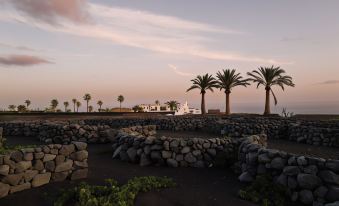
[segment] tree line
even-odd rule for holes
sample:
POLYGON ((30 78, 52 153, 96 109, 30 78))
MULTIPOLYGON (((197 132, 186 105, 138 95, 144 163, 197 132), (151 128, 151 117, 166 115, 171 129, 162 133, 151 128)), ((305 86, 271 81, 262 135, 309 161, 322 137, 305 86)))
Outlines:
MULTIPOLYGON (((31 105, 31 101, 29 100, 25 100, 24 103, 26 104, 15 106, 17 105, 9 105, 8 107, 9 111, 13 111, 24 112, 30 111, 29 106, 31 105)), ((58 109, 59 103, 60 102, 56 99, 52 99, 50 102, 50 106, 46 108, 45 109, 46 112, 60 112, 63 110, 58 109)), ((83 99, 86 103, 86 112, 93 112, 94 108, 91 104, 90 106, 89 104, 92 99, 92 96, 88 93, 86 93, 83 97, 83 99)), ((83 105, 82 104, 78 99, 74 98, 71 101, 73 105, 73 113, 74 112, 79 112, 79 108, 83 105)), ((102 109, 103 104, 103 100, 98 100, 97 103, 99 112, 105 111, 109 111, 109 109, 102 109)), ((66 100, 63 104, 64 108, 64 112, 72 112, 71 108, 69 110, 70 103, 66 100)), ((120 111, 121 113, 121 109, 122 103, 125 99, 123 95, 119 95, 117 99, 117 100, 120 104, 120 111)))

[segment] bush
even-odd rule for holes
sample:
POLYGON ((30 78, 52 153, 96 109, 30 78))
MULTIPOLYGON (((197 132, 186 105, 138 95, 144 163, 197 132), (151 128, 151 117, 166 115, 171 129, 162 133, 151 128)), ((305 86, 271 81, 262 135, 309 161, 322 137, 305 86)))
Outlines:
POLYGON ((171 179, 164 177, 163 178, 150 176, 148 177, 136 177, 128 181, 126 185, 119 186, 116 180, 110 179, 106 180, 106 185, 102 186, 95 186, 89 185, 85 183, 81 183, 74 188, 67 190, 62 191, 55 202, 54 201, 54 206, 61 206, 65 205, 70 202, 75 203, 76 206, 133 206, 135 198, 139 192, 146 192, 155 189, 166 188, 175 186, 175 183, 171 179))
POLYGON ((270 176, 257 176, 256 180, 249 186, 244 189, 239 191, 239 195, 241 199, 247 200, 258 204, 260 203, 263 206, 284 206, 287 199, 287 190, 284 186, 277 184, 275 184, 270 176))
POLYGON ((19 150, 27 148, 34 148, 38 146, 34 145, 22 145, 10 146, 2 145, 4 146, 0 147, 0 154, 7 154, 11 152, 12 151, 19 150))

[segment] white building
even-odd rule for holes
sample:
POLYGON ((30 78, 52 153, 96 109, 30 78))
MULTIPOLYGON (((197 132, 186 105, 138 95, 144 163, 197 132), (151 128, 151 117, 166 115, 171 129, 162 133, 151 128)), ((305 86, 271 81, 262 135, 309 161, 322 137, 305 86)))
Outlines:
MULTIPOLYGON (((152 104, 142 104, 138 106, 141 107, 144 113, 145 112, 170 112, 171 110, 169 106, 168 105, 152 104)), ((201 114, 201 110, 199 109, 193 108, 189 108, 187 101, 183 104, 179 104, 176 110, 174 115, 179 115, 196 114, 201 114)))
POLYGON ((194 114, 200 114, 202 113, 200 109, 193 108, 189 108, 187 101, 186 100, 185 104, 181 105, 178 106, 177 110, 176 110, 174 115, 179 115, 194 114))
POLYGON ((145 112, 167 112, 171 111, 169 106, 165 105, 155 104, 142 104, 138 106, 141 107, 144 113, 145 112))

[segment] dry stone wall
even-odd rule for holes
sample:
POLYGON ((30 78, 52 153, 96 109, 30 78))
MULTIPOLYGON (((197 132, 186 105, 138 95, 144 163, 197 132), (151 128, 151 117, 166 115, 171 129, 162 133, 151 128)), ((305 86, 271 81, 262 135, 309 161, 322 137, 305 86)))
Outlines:
POLYGON ((82 142, 73 142, 68 145, 53 144, 41 146, 33 148, 27 148, 10 152, 4 155, 0 155, 0 198, 4 197, 10 194, 24 190, 44 185, 50 182, 63 181, 67 179, 73 180, 85 178, 87 177, 88 167, 87 161, 88 155, 87 149, 87 144, 82 142))
POLYGON ((61 143, 66 144, 72 141, 81 141, 91 143, 103 143, 110 142, 115 134, 115 129, 139 125, 156 125, 158 130, 185 131, 202 131, 216 134, 220 134, 234 138, 239 138, 259 134, 266 134, 269 139, 284 139, 309 144, 335 147, 339 147, 339 121, 315 121, 299 120, 291 118, 246 116, 242 117, 203 116, 176 116, 174 117, 129 118, 119 119, 90 119, 78 121, 54 122, 49 121, 27 122, 0 122, 0 127, 4 127, 4 132, 6 136, 31 136, 37 137, 42 141, 48 143, 61 143))
POLYGON ((155 126, 139 126, 135 127, 125 128, 120 130, 113 142, 113 158, 117 158, 121 160, 137 164, 141 166, 156 165, 166 165, 172 167, 195 167, 200 168, 207 167, 232 165, 236 159, 238 144, 244 139, 216 138, 173 138, 164 136, 160 137, 152 136, 156 133, 155 126))
POLYGON ((242 172, 239 178, 240 181, 245 182, 250 182, 254 180, 257 175, 271 175, 276 183, 286 186, 291 199, 293 201, 301 203, 305 205, 324 205, 328 203, 339 201, 339 160, 335 160, 301 156, 301 155, 290 154, 283 151, 268 149, 254 141, 247 141, 240 144, 238 157, 242 172))

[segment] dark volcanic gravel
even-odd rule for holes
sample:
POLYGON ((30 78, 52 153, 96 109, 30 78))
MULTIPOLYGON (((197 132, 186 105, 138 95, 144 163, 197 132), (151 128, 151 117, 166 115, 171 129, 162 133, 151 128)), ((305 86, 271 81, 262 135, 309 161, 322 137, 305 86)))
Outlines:
MULTIPOLYGON (((138 176, 146 176, 151 175, 172 177, 177 184, 178 187, 140 194, 135 201, 137 206, 206 206, 254 206, 251 203, 241 200, 237 196, 237 192, 242 185, 238 182, 237 177, 231 170, 210 168, 206 169, 186 168, 152 167, 143 167, 111 159, 112 153, 111 145, 108 144, 104 145, 89 145, 89 176, 86 182, 93 184, 103 184, 105 178, 113 178, 122 183, 126 183, 128 179, 138 176)), ((47 206, 52 205, 52 201, 45 198, 43 193, 54 194, 62 188, 69 188, 77 182, 64 181, 66 182, 51 183, 41 187, 35 188, 10 195, 0 200, 0 206, 7 206, 23 205, 27 206, 47 206)), ((22 138, 13 138, 9 138, 9 143, 14 144, 37 144, 36 141, 23 140, 22 138)))
POLYGON ((304 155, 316 157, 321 157, 327 159, 339 159, 339 148, 332 147, 318 146, 311 145, 288 141, 289 140, 269 140, 268 143, 268 148, 281 150, 290 153, 304 155))

